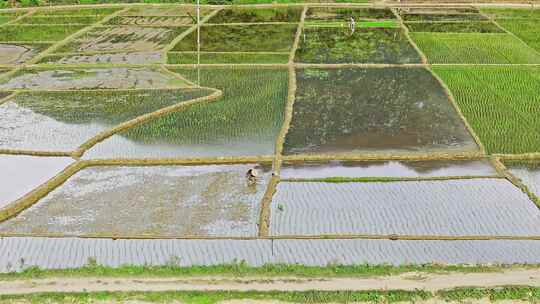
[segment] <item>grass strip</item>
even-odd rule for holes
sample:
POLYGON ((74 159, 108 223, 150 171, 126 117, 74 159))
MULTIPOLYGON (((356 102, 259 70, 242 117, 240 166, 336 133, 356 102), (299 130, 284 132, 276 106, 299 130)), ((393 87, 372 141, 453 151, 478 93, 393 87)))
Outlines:
POLYGON ((79 268, 65 269, 41 269, 37 267, 30 267, 20 272, 0 273, 0 280, 32 279, 56 277, 190 277, 217 275, 235 277, 252 277, 256 276, 269 277, 369 277, 397 275, 410 272, 431 273, 450 273, 454 272, 465 273, 487 273, 518 269, 538 269, 540 265, 452 265, 432 264, 402 265, 398 266, 381 264, 375 265, 366 264, 346 265, 306 266, 298 264, 268 264, 258 267, 253 267, 242 261, 235 263, 224 264, 209 266, 178 266, 177 259, 173 259, 164 266, 141 265, 125 265, 118 267, 110 267, 97 264, 95 260, 91 258, 85 266, 79 268))
POLYGON ((487 299, 491 301, 508 300, 518 300, 530 302, 537 302, 540 298, 540 288, 525 286, 504 286, 496 288, 458 288, 433 292, 421 290, 378 290, 356 291, 320 291, 316 290, 306 291, 179 291, 153 292, 93 292, 63 293, 59 292, 49 293, 38 293, 26 295, 0 295, 0 303, 71 303, 106 302, 132 302, 167 303, 179 301, 192 304, 211 304, 229 300, 274 300, 292 303, 357 303, 361 302, 378 303, 390 303, 407 302, 412 303, 432 299, 443 301, 458 301, 487 299))

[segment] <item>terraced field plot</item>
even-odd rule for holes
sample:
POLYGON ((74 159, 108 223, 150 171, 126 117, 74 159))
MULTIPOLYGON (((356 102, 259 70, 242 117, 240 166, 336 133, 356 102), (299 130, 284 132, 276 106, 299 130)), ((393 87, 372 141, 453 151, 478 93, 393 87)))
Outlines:
POLYGON ((348 154, 372 152, 414 152, 464 150, 477 150, 476 145, 452 106, 440 84, 427 70, 414 68, 382 68, 378 69, 297 69, 297 88, 292 121, 284 143, 284 151, 285 155, 298 154, 348 154))
POLYGON ((504 179, 474 179, 462 180, 410 182, 334 183, 302 182, 283 182, 279 184, 272 203, 271 235, 337 235, 358 234, 385 235, 393 234, 404 235, 532 235, 540 233, 540 211, 525 194, 504 179))
POLYGON ((179 27, 150 27, 128 26, 113 26, 109 27, 99 27, 94 29, 59 49, 58 52, 92 52, 131 51, 146 51, 159 50, 165 47, 176 37, 189 28, 187 26, 179 27))
POLYGON ((276 22, 299 22, 302 11, 302 7, 281 8, 259 9, 236 8, 220 10, 214 17, 210 19, 209 23, 253 23, 276 22))
POLYGON ((514 63, 517 64, 529 64, 540 63, 540 54, 530 47, 509 34, 504 33, 500 34, 455 33, 412 33, 413 38, 419 47, 426 55, 430 63, 445 63, 504 64, 514 63))
POLYGON ((9 90, 17 89, 34 90, 66 90, 89 89, 128 89, 179 88, 189 86, 185 81, 155 68, 99 68, 54 69, 49 69, 24 70, 15 74, 12 78, 0 83, 0 89, 9 90))
POLYGON ((445 82, 453 93, 463 113, 478 135, 489 153, 504 153, 513 154, 528 153, 540 151, 540 109, 537 105, 540 101, 538 93, 540 89, 540 69, 536 67, 434 67, 435 71, 445 82))
MULTIPOLYGON (((200 34, 201 38, 200 51, 208 52, 287 52, 291 49, 296 31, 298 25, 290 24, 279 25, 269 24, 259 24, 255 25, 214 25, 202 26, 200 34)), ((197 51, 197 33, 193 31, 183 39, 175 45, 172 51, 197 51)))
POLYGON ((0 105, 0 114, 3 126, 0 130, 0 149, 9 149, 51 151, 72 151, 89 139, 108 129, 139 116, 159 110, 182 102, 211 94, 210 90, 198 89, 172 89, 168 90, 101 91, 99 92, 87 91, 74 94, 70 92, 42 92, 22 93, 0 105))
POLYGON ((406 162, 392 161, 367 161, 363 162, 353 161, 343 161, 336 160, 324 162, 285 162, 282 166, 280 176, 284 179, 293 179, 297 180, 308 179, 326 179, 330 181, 335 181, 361 179, 368 180, 374 178, 418 178, 441 177, 485 176, 496 176, 497 174, 493 167, 486 161, 481 160, 461 161, 410 161, 406 162))
POLYGON ((122 262, 164 264, 179 257, 183 266, 246 262, 251 265, 270 263, 298 263, 310 265, 377 263, 538 263, 540 228, 538 161, 540 150, 540 79, 537 26, 539 11, 465 7, 357 6, 348 5, 202 6, 199 28, 194 5, 127 4, 102 8, 40 8, 35 11, 20 9, 16 14, 0 12, 0 30, 0 273, 23 260, 28 264, 54 268, 85 264, 92 256, 105 265, 119 266, 122 262), (125 240, 129 237, 180 238, 167 240, 125 240))
POLYGON ((203 69, 199 71, 192 69, 180 69, 175 71, 194 81, 200 76, 201 85, 223 90, 223 97, 209 103, 195 105, 183 111, 164 116, 119 133, 99 144, 89 151, 85 156, 89 158, 144 158, 169 157, 184 158, 205 157, 270 155, 274 153, 276 139, 283 122, 284 109, 287 96, 287 69, 203 69))
POLYGON ((296 53, 296 62, 309 63, 421 63, 420 56, 410 43, 404 33, 402 29, 384 28, 370 28, 366 29, 362 28, 356 29, 353 33, 346 27, 332 27, 317 26, 313 27, 306 27, 302 34, 299 47, 296 53))
POLYGON ((231 165, 229 166, 191 166, 127 167, 96 167, 84 169, 72 177, 63 185, 52 192, 34 206, 13 219, 0 224, 0 232, 73 235, 142 236, 255 236, 257 232, 257 220, 259 213, 259 202, 265 190, 265 185, 269 172, 262 167, 254 165, 231 165), (243 173, 254 166, 260 169, 262 176, 256 184, 247 184, 243 173), (88 209, 88 202, 92 202, 92 207, 88 209), (225 187, 227 192, 221 191, 225 187))

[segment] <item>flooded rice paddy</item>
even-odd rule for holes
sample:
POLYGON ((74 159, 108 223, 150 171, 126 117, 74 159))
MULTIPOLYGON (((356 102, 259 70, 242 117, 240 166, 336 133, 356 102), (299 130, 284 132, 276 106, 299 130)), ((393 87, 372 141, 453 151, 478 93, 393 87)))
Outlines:
POLYGON ((362 162, 356 161, 344 161, 335 160, 324 162, 285 162, 282 166, 280 174, 281 178, 288 179, 304 179, 306 178, 315 179, 337 177, 346 177, 350 178, 361 177, 408 177, 412 178, 431 177, 449 177, 472 176, 496 176, 497 174, 495 170, 488 161, 481 160, 467 161, 366 161, 362 162))
POLYGON ((444 235, 448 236, 469 235, 495 235, 518 236, 538 235, 540 231, 540 210, 526 195, 505 179, 472 179, 462 180, 408 182, 332 183, 308 182, 280 182, 272 202, 271 235, 321 235, 335 234, 339 235, 356 234, 388 235, 392 234, 405 235, 444 235))
POLYGON ((201 89, 172 89, 168 90, 104 91, 97 92, 87 91, 76 94, 69 92, 34 92, 22 93, 0 105, 0 114, 2 121, 0 128, 0 149, 10 149, 52 151, 73 151, 81 144, 103 131, 144 114, 150 113, 185 101, 212 94, 209 90, 201 89))
POLYGON ((0 89, 9 90, 17 89, 34 90, 65 90, 88 89, 145 89, 181 87, 187 86, 186 82, 170 74, 155 68, 88 68, 66 69, 29 69, 20 71, 11 78, 0 84, 0 89))
POLYGON ((284 144, 284 153, 288 155, 295 154, 341 154, 367 152, 412 152, 444 150, 475 150, 477 147, 441 86, 428 70, 420 68, 382 68, 378 69, 297 69, 297 89, 291 125, 284 144), (422 86, 415 85, 422 82, 422 86))
POLYGON ((50 45, 48 44, 10 44, 0 43, 0 64, 21 64, 27 61, 32 58, 37 54, 42 51, 50 45))
POLYGON ((174 71, 195 81, 199 78, 202 86, 212 87, 223 90, 223 96, 217 100, 192 106, 183 111, 169 114, 119 133, 98 144, 85 154, 85 158, 184 158, 205 157, 270 155, 274 153, 276 139, 283 122, 288 86, 286 69, 204 69, 200 70, 180 69, 174 71))
POLYGON ((59 173, 69 165, 75 161, 71 158, 59 157, 40 157, 28 156, 0 155, 0 210, 10 203, 20 198, 59 173))
POLYGON ((521 162, 510 162, 506 165, 509 169, 512 174, 519 178, 538 199, 540 199, 540 162, 528 161, 530 162, 525 161, 521 162))
POLYGON ((180 236, 256 236, 260 201, 266 189, 266 185, 269 175, 269 169, 256 164, 242 165, 174 166, 140 167, 93 167, 82 170, 31 208, 26 210, 15 218, 0 224, 0 233, 18 233, 78 235, 139 236, 146 235, 155 237, 180 236), (251 168, 257 168, 261 175, 255 184, 248 183, 245 178, 245 172, 251 168))

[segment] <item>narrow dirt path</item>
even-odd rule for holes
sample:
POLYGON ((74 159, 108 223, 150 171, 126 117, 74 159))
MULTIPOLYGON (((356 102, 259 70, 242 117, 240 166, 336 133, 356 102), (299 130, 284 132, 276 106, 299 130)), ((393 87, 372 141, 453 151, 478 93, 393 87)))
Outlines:
POLYGON ((177 291, 198 290, 202 291, 219 290, 244 291, 252 290, 259 291, 269 291, 273 290, 288 291, 323 290, 360 290, 395 289, 410 290, 421 289, 429 291, 435 291, 460 287, 491 287, 507 285, 523 285, 540 287, 540 269, 517 269, 494 273, 461 273, 439 274, 409 273, 393 276, 370 278, 293 278, 289 277, 277 278, 268 278, 256 277, 248 278, 214 277, 166 278, 55 278, 0 281, 0 294, 23 294, 41 292, 69 292, 124 291, 177 291))

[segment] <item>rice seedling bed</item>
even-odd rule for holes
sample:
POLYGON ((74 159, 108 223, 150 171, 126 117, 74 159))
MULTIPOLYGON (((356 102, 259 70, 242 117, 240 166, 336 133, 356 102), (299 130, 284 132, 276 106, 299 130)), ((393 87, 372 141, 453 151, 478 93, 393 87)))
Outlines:
POLYGON ((52 69, 25 69, 18 72, 10 78, 0 83, 0 89, 11 90, 15 89, 36 90, 66 90, 89 89, 130 89, 181 88, 188 85, 186 82, 156 68, 148 68, 98 68, 52 69))
POLYGON ((100 143, 85 154, 84 158, 182 158, 205 157, 273 155, 277 136, 282 126, 288 89, 288 73, 286 69, 221 69, 175 69, 174 71, 183 75, 195 82, 200 78, 200 85, 223 90, 223 97, 209 103, 194 105, 183 111, 170 114, 119 133, 100 143))
POLYGON ((389 8, 340 8, 318 7, 312 7, 308 9, 306 16, 306 21, 320 20, 329 21, 349 21, 352 16, 356 21, 362 20, 366 20, 395 19, 396 17, 389 8))
POLYGON ((179 26, 195 24, 197 19, 190 16, 118 16, 111 19, 107 22, 107 25, 122 25, 145 26, 179 26))
POLYGON ((430 7, 422 6, 420 7, 402 7, 397 9, 400 15, 411 14, 451 14, 449 15, 458 14, 477 14, 481 11, 474 7, 444 7, 436 6, 430 7))
POLYGON ((196 236, 256 236, 260 201, 264 194, 270 173, 268 168, 256 164, 238 165, 124 167, 90 167, 79 172, 36 204, 16 217, 0 224, 0 233, 23 233, 69 235, 75 236, 94 235, 123 236, 183 237, 196 236), (245 172, 254 166, 261 172, 261 176, 256 184, 246 184, 245 172))
POLYGON ((474 179, 469 180, 351 183, 285 182, 279 184, 271 205, 271 235, 327 235, 331 234, 412 235, 444 235, 448 236, 479 235, 512 235, 517 236, 538 235, 540 228, 539 222, 540 210, 530 201, 526 195, 505 179, 474 179))
POLYGON ((68 36, 80 30, 86 26, 82 25, 69 25, 7 25, 0 28, 0 39, 3 41, 58 41, 62 40, 68 36))
POLYGON ((421 23, 413 22, 405 22, 406 26, 408 27, 411 32, 432 32, 455 33, 503 33, 503 31, 493 23, 489 21, 485 22, 438 22, 434 23, 426 22, 421 23))
POLYGON ((0 25, 11 21, 16 18, 13 16, 0 15, 0 25))
MULTIPOLYGON (((233 25, 201 26, 201 41, 200 50, 210 52, 216 51, 227 52, 286 52, 290 50, 294 41, 297 25, 293 24, 282 25, 264 24, 259 25, 233 25)), ((175 45, 172 51, 197 51, 197 34, 195 30, 189 34, 175 45)))
POLYGON ((525 64, 540 63, 540 54, 511 35, 505 33, 499 34, 457 33, 411 33, 411 37, 422 51, 427 57, 430 63, 456 63, 493 64, 525 64))
POLYGON ((79 53, 59 54, 46 56, 37 63, 41 64, 118 64, 157 64, 163 62, 163 54, 159 52, 151 52, 129 52, 109 53, 89 54, 79 53))
POLYGON ((485 14, 490 16, 496 19, 540 19, 540 9, 520 8, 482 8, 481 11, 485 14))
POLYGON ((213 17, 209 21, 209 23, 252 23, 275 22, 299 22, 302 11, 302 7, 292 7, 288 8, 270 8, 260 9, 238 8, 224 9, 220 11, 213 17))
POLYGON ((538 52, 540 52, 540 19, 536 20, 527 20, 521 21, 507 20, 503 20, 497 21, 500 25, 518 37, 528 45, 533 48, 538 52))
MULTIPOLYGON (((375 20, 373 21, 363 21, 355 22, 355 26, 358 28, 396 28, 401 27, 397 20, 375 20)), ((317 27, 324 27, 345 28, 349 27, 349 23, 342 21, 308 21, 304 23, 304 28, 317 27)))
POLYGON ((111 26, 109 27, 99 27, 92 30, 65 45, 57 50, 59 52, 92 52, 131 51, 152 51, 159 50, 167 46, 174 39, 189 28, 188 26, 174 27, 151 27, 129 26, 111 26))
POLYGON ((39 44, 11 44, 13 43, 6 44, 0 43, 0 64, 21 64, 29 60, 42 51, 51 46, 50 44, 45 44, 41 43, 39 44))
POLYGON ((334 160, 324 162, 320 161, 306 162, 284 162, 281 168, 280 177, 283 179, 326 179, 337 182, 343 179, 366 178, 384 178, 388 177, 393 178, 419 178, 442 177, 485 176, 494 176, 498 174, 488 161, 484 160, 456 161, 346 161, 334 160))
POLYGON ((28 156, 0 155, 0 166, 3 170, 0 170, 0 209, 12 202, 20 198, 59 173, 70 164, 74 162, 72 158, 56 157, 38 157, 28 156))
POLYGON ((540 109, 538 105, 540 101, 538 93, 540 89, 540 69, 536 67, 447 67, 437 66, 433 69, 444 81, 448 85, 467 120, 474 130, 489 153, 497 153, 520 154, 540 151, 540 109))
POLYGON ((38 24, 42 25, 53 24, 55 25, 60 24, 92 24, 97 22, 105 16, 96 16, 92 15, 86 16, 52 16, 31 16, 20 19, 14 24, 38 24))
MULTIPOLYGON (((140 7, 133 7, 120 15, 124 16, 196 16, 196 8, 192 6, 193 7, 168 6, 144 6, 140 7)), ((201 15, 207 15, 215 9, 213 9, 206 7, 201 7, 200 11, 201 15)))
POLYGON ((408 22, 415 21, 427 22, 432 21, 463 21, 463 22, 484 20, 488 20, 488 18, 481 14, 476 14, 472 13, 462 14, 437 13, 432 14, 426 13, 418 13, 414 14, 402 14, 401 16, 403 20, 408 22))
POLYGON ((441 86, 428 70, 421 68, 338 69, 310 69, 297 69, 297 88, 292 121, 285 140, 284 151, 285 155, 302 154, 352 154, 370 152, 393 152, 408 153, 434 151, 475 151, 477 147, 449 100, 441 86))
POLYGON ((10 149, 48 151, 72 151, 89 139, 104 131, 121 123, 151 112, 192 99, 209 95, 209 90, 201 89, 170 89, 171 90, 103 91, 97 92, 93 91, 71 92, 35 92, 21 93, 0 106, 0 112, 3 128, 0 128, 0 149, 10 149))
POLYGON ((540 161, 512 161, 508 162, 504 162, 506 166, 513 175, 519 178, 536 197, 540 199, 540 161))
POLYGON ((295 61, 305 63, 397 63, 421 63, 421 59, 419 54, 410 43, 402 29, 383 28, 371 29, 358 28, 352 34, 348 28, 337 28, 307 27, 304 30, 300 39, 300 43, 295 56, 295 61))
POLYGON ((43 8, 35 12, 32 16, 74 16, 102 16, 111 14, 123 8, 81 8, 59 9, 51 9, 43 8))
POLYGON ((167 62, 170 64, 195 64, 199 62, 202 64, 246 64, 252 63, 281 64, 287 64, 289 57, 289 53, 212 53, 199 53, 199 57, 197 53, 190 53, 172 52, 167 54, 167 62))

